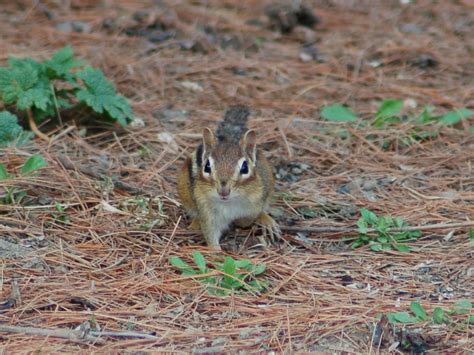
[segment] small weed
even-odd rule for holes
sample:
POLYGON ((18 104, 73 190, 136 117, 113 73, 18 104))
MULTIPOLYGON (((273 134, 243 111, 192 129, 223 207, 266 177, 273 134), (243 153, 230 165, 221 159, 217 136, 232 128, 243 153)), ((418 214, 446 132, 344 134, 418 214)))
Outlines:
POLYGON ((329 121, 336 122, 353 122, 357 121, 357 115, 350 110, 346 107, 338 104, 333 104, 335 105, 326 106, 322 109, 321 116, 329 121))
POLYGON ((266 269, 265 264, 253 264, 250 260, 244 259, 240 260, 236 260, 229 256, 225 257, 224 262, 211 262, 212 268, 208 268, 208 263, 200 252, 196 251, 192 254, 194 263, 196 267, 190 265, 178 257, 170 257, 170 263, 181 271, 183 276, 196 276, 196 280, 204 283, 208 285, 207 289, 210 295, 227 296, 233 291, 243 290, 241 291, 263 292, 268 286, 268 282, 264 280, 257 280, 257 276, 261 275, 266 269))
POLYGON ((2 111, 0 114, 0 148, 1 148, 13 145, 20 146, 26 144, 32 136, 32 133, 24 131, 22 127, 18 123, 18 118, 13 114, 7 111, 2 111))
POLYGON ((70 223, 70 219, 68 215, 66 214, 65 209, 59 202, 55 201, 54 204, 56 212, 55 211, 52 215, 56 222, 58 222, 64 224, 68 224, 70 223))
POLYGON ((119 205, 121 209, 131 214, 131 216, 127 221, 127 225, 134 226, 138 225, 141 230, 149 230, 155 227, 163 225, 166 221, 167 215, 165 214, 163 202, 160 197, 151 198, 138 196, 128 199, 119 205))
MULTIPOLYGON (((6 107, 27 112, 34 120, 39 122, 52 117, 59 116, 62 109, 80 109, 86 107, 111 121, 115 121, 124 126, 133 119, 133 111, 125 98, 117 93, 113 83, 107 80, 101 70, 85 66, 83 62, 75 59, 72 48, 68 46, 55 53, 50 59, 40 62, 28 57, 24 58, 9 57, 7 67, 0 67, 0 100, 6 107)), ((0 146, 5 146, 17 142, 22 143, 27 137, 18 124, 15 116, 4 110, 0 115, 1 128, 0 133, 0 146)))
MULTIPOLYGON (((43 157, 39 155, 33 155, 24 163, 20 171, 20 174, 25 177, 30 176, 34 176, 38 170, 47 166, 47 164, 43 157)), ((20 204, 27 195, 26 191, 23 191, 17 187, 6 186, 4 195, 0 197, 0 203, 7 205, 8 204, 20 204)), ((8 173, 6 168, 4 164, 0 162, 0 181, 5 180, 14 179, 15 175, 8 173)))
POLYGON ((439 307, 434 308, 432 316, 430 317, 423 307, 417 302, 411 302, 410 308, 411 314, 407 312, 395 312, 387 314, 388 319, 393 323, 417 323, 423 321, 431 321, 435 324, 444 324, 450 321, 448 315, 469 315, 468 322, 470 324, 474 324, 474 316, 469 314, 474 306, 467 300, 460 300, 455 303, 451 309, 445 310, 439 307))
MULTIPOLYGON (((373 140, 383 137, 382 146, 385 150, 392 145, 393 140, 387 140, 385 135, 377 133, 389 128, 398 126, 401 124, 407 125, 406 134, 398 138, 402 145, 410 145, 417 141, 421 141, 434 138, 438 136, 440 127, 447 126, 453 126, 464 120, 474 117, 474 111, 464 108, 451 111, 441 115, 435 114, 435 108, 431 106, 426 106, 420 115, 409 111, 407 114, 402 114, 403 108, 403 101, 396 99, 388 99, 382 101, 373 119, 366 121, 359 121, 358 125, 364 129, 375 128, 370 134, 366 135, 366 139, 373 140)), ((338 104, 323 107, 321 113, 321 117, 332 122, 354 124, 358 119, 358 114, 352 111, 348 107, 338 104)), ((345 129, 337 128, 333 133, 344 139, 349 136, 349 132, 345 129)), ((470 130, 474 131, 474 125, 472 125, 470 130)))
POLYGON ((393 232, 390 230, 396 228, 401 228, 406 226, 402 218, 400 217, 393 218, 388 216, 381 216, 379 217, 371 211, 363 208, 361 211, 361 217, 357 222, 359 237, 351 243, 351 247, 356 248, 368 244, 371 250, 375 251, 390 250, 396 250, 404 252, 410 252, 410 247, 404 243, 422 236, 420 231, 393 232), (375 229, 375 235, 373 235, 368 233, 369 228, 375 229))

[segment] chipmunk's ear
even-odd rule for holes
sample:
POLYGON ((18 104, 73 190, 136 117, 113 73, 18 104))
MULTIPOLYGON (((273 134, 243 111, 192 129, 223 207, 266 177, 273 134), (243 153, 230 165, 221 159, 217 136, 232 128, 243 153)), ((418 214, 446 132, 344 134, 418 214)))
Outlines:
POLYGON ((249 156, 254 164, 256 161, 256 132, 253 130, 248 130, 243 137, 241 144, 242 144, 244 150, 249 156))
POLYGON ((206 151, 210 148, 215 145, 216 141, 216 139, 213 133, 210 129, 206 127, 203 131, 203 141, 204 147, 206 151))

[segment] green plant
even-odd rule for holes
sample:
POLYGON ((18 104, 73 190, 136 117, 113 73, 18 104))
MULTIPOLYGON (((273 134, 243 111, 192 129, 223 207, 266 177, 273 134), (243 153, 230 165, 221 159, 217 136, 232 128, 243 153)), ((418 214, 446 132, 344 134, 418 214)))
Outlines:
MULTIPOLYGON (((105 118, 126 125, 133 117, 132 109, 125 98, 117 93, 113 84, 107 80, 100 70, 85 66, 83 62, 75 59, 72 48, 67 46, 57 52, 49 59, 41 62, 30 58, 20 58, 10 57, 6 67, 0 67, 0 99, 6 107, 13 107, 18 110, 27 112, 30 126, 35 133, 41 135, 36 126, 36 122, 59 115, 61 110, 82 107, 88 107, 105 118)), ((18 135, 18 128, 13 122, 13 118, 2 115, 0 120, 9 122, 8 127, 2 136, 0 131, 0 144, 4 144, 18 135), (10 138, 5 141, 3 137, 10 138)))
POLYGON ((59 202, 55 201, 54 203, 54 207, 56 211, 57 212, 52 213, 52 215, 55 220, 56 221, 63 224, 68 224, 70 223, 70 219, 68 215, 66 214, 65 209, 59 202))
POLYGON ((30 132, 25 132, 22 127, 18 123, 18 118, 13 114, 7 111, 0 111, 0 148, 6 147, 12 145, 22 145, 26 143, 32 136, 30 132))
POLYGON ((378 216, 370 210, 363 208, 361 211, 361 216, 356 225, 358 226, 359 236, 352 242, 351 247, 356 248, 368 244, 371 250, 375 251, 388 250, 394 249, 399 251, 406 252, 410 251, 410 247, 404 243, 422 236, 420 231, 392 231, 392 229, 401 228, 406 226, 402 218, 400 217, 393 218, 388 216, 378 216), (374 229, 374 233, 369 233, 370 228, 374 229))
POLYGON ((431 321, 436 324, 441 324, 448 323, 449 319, 448 315, 469 315, 468 322, 470 324, 474 324, 474 316, 469 314, 473 307, 470 301, 466 300, 459 300, 454 304, 452 308, 446 311, 440 307, 435 307, 431 317, 428 314, 422 306, 422 305, 417 302, 411 302, 410 306, 410 310, 413 315, 407 312, 397 312, 387 313, 388 320, 394 323, 417 323, 423 321, 431 321))
MULTIPOLYGON (((19 173, 24 176, 32 175, 40 169, 47 166, 47 164, 43 157, 39 155, 33 155, 24 163, 19 173)), ((26 192, 14 186, 12 187, 6 186, 4 195, 0 197, 0 203, 5 204, 11 204, 20 203, 27 196, 26 192)), ((0 180, 14 179, 16 175, 8 174, 7 170, 4 164, 0 162, 0 180)))
POLYGON ((404 103, 400 100, 390 99, 388 100, 384 100, 381 104, 375 116, 375 120, 372 123, 374 127, 380 128, 387 124, 392 123, 398 123, 402 121, 399 115, 401 111, 404 103))
MULTIPOLYGON (((402 115, 403 107, 403 101, 398 99, 386 99, 381 102, 373 119, 358 121, 358 117, 357 113, 355 113, 347 107, 339 104, 335 104, 323 107, 321 115, 324 119, 333 122, 354 124, 357 120, 357 126, 353 128, 372 128, 369 134, 365 135, 365 139, 372 140, 380 139, 382 148, 386 149, 394 143, 395 139, 388 139, 385 130, 389 128, 404 125, 403 136, 397 135, 397 142, 402 145, 410 145, 417 141, 421 141, 438 137, 441 126, 452 126, 464 120, 474 117, 474 111, 464 108, 454 110, 441 115, 435 113, 435 107, 426 105, 421 114, 409 111, 402 115)), ((331 132, 344 139, 350 136, 349 130, 338 127, 331 132)), ((474 131, 474 125, 471 125, 471 131, 474 131)), ((320 130, 324 131, 323 126, 320 130)))
POLYGON ((207 289, 209 293, 214 295, 225 296, 234 291, 241 290, 246 291, 261 292, 267 288, 268 284, 265 280, 257 280, 257 276, 261 275, 266 269, 265 264, 253 264, 250 260, 244 259, 240 260, 236 260, 229 256, 225 257, 224 262, 215 261, 210 263, 214 266, 208 268, 208 263, 200 252, 194 251, 192 254, 193 260, 196 267, 191 266, 180 258, 175 256, 170 258, 170 263, 181 271, 184 276, 195 276, 197 280, 208 285, 207 289))
POLYGON ((357 121, 357 115, 345 106, 337 104, 333 104, 335 105, 326 106, 322 109, 321 116, 329 121, 336 122, 353 122, 357 121))

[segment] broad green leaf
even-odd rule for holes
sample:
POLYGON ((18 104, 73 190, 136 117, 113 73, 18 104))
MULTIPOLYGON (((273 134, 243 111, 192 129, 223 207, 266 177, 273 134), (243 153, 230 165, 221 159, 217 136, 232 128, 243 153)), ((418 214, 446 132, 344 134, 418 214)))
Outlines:
POLYGON ((469 313, 472 307, 472 305, 470 301, 468 300, 458 300, 454 305, 452 309, 452 312, 455 314, 465 314, 469 313))
POLYGON ((259 264, 255 266, 254 274, 255 276, 259 275, 266 271, 266 265, 264 264, 259 264))
POLYGON ((194 251, 192 254, 195 264, 196 264, 201 272, 202 273, 206 273, 207 271, 206 262, 204 256, 198 251, 194 251))
POLYGON ((386 220, 384 216, 380 216, 382 217, 379 217, 377 224, 377 229, 380 231, 385 231, 386 227, 387 223, 386 225, 386 220))
POLYGON ((397 228, 401 228, 404 224, 403 218, 401 217, 395 217, 394 221, 395 225, 397 228))
POLYGON ((376 225, 378 220, 378 218, 376 214, 369 210, 362 207, 361 212, 362 217, 368 224, 372 225, 376 225))
POLYGON ((346 107, 338 104, 333 104, 335 105, 325 106, 322 111, 320 115, 324 118, 329 121, 336 122, 354 122, 357 120, 357 116, 351 111, 346 107))
POLYGON ((381 243, 387 243, 389 241, 388 237, 384 236, 379 236, 378 238, 377 236, 377 241, 381 243))
POLYGON ((100 114, 106 114, 112 119, 116 121, 124 127, 133 117, 133 111, 127 100, 122 96, 117 93, 113 83, 106 79, 102 71, 98 69, 88 67, 77 74, 77 76, 84 82, 84 87, 79 89, 76 94, 77 99, 93 109, 96 112, 100 114))
POLYGON ((389 117, 398 115, 400 113, 403 106, 403 102, 400 100, 391 99, 387 100, 384 100, 380 106, 379 109, 376 114, 376 118, 389 117))
POLYGON ((444 125, 453 125, 461 121, 461 120, 469 118, 474 115, 474 112, 468 109, 464 108, 450 112, 447 113, 440 117, 440 118, 439 122, 444 125))
POLYGON ((471 315, 469 318, 469 322, 470 324, 474 324, 474 315, 471 315))
POLYGON ((428 316, 426 312, 420 303, 416 302, 411 302, 410 309, 419 319, 424 321, 428 319, 428 316))
POLYGON ((79 67, 83 65, 82 61, 74 59, 74 54, 71 46, 66 46, 55 53, 50 60, 45 61, 45 65, 49 71, 51 79, 64 79, 70 82, 75 83, 74 75, 72 74, 71 69, 79 67))
POLYGON ((359 233, 364 234, 366 234, 368 228, 367 223, 365 219, 361 217, 356 223, 356 224, 358 227, 358 229, 359 233))
POLYGON ((446 317, 445 313, 443 309, 439 307, 436 307, 433 312, 433 322, 436 324, 441 324, 445 322, 446 318, 446 317))
POLYGON ((369 244, 370 249, 373 251, 381 251, 382 249, 382 245, 379 243, 371 241, 369 244))
POLYGON ((47 166, 47 164, 43 157, 39 155, 33 155, 26 161, 21 170, 21 173, 24 175, 28 174, 47 166))
POLYGON ((393 247, 399 251, 402 252, 408 252, 412 249, 407 245, 405 244, 393 244, 393 247))
POLYGON ((359 239, 355 241, 351 244, 351 248, 354 249, 358 248, 364 244, 364 241, 360 239, 359 239))
POLYGON ((241 269, 245 269, 249 270, 254 266, 252 262, 250 260, 246 259, 241 259, 243 260, 236 260, 235 263, 236 268, 241 269))
POLYGON ((5 180, 9 178, 9 175, 4 164, 0 162, 0 180, 5 180))
POLYGON ((236 274, 236 270, 235 261, 232 257, 227 256, 224 260, 223 271, 225 273, 224 278, 224 282, 227 286, 231 286, 233 281, 236 274))
POLYGON ((175 256, 174 256, 170 258, 170 264, 174 266, 181 270, 192 270, 192 269, 189 264, 188 264, 179 257, 175 256))
POLYGON ((21 135, 23 131, 22 127, 18 124, 18 120, 16 116, 7 111, 2 111, 0 114, 0 147, 4 147, 9 145, 15 141, 21 135))
POLYGON ((409 313, 405 312, 395 312, 397 313, 392 313, 393 317, 393 318, 395 321, 396 322, 407 324, 408 323, 415 323, 419 322, 419 319, 410 315, 409 313))

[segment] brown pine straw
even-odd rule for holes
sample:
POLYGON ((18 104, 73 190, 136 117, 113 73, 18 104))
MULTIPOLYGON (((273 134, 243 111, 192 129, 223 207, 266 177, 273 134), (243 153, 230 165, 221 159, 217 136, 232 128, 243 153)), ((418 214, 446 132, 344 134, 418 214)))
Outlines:
POLYGON ((329 123, 318 115, 324 105, 343 102, 367 120, 373 119, 378 103, 386 98, 415 99, 420 113, 425 105, 434 105, 440 113, 465 107, 474 109, 474 64, 472 58, 473 9, 469 1, 441 2, 418 1, 404 7, 399 2, 371 1, 308 1, 322 21, 315 33, 316 47, 324 59, 305 63, 299 57, 304 39, 304 29, 285 36, 266 28, 261 1, 164 1, 160 2, 123 0, 110 2, 80 1, 4 2, 0 16, 0 62, 4 66, 9 54, 43 59, 70 43, 79 57, 102 70, 132 102, 136 114, 145 121, 145 128, 106 128, 95 121, 84 126, 84 113, 62 114, 63 128, 48 121, 39 127, 52 140, 48 143, 36 138, 33 146, 2 149, 0 159, 17 178, 0 182, 0 196, 10 187, 28 192, 25 204, 0 205, 0 243, 0 253, 0 333, 2 349, 8 352, 149 351, 244 352, 271 351, 386 352, 397 347, 396 341, 416 336, 433 352, 466 353, 474 349, 472 326, 466 325, 467 315, 451 315, 449 324, 437 325, 430 321, 387 329, 404 336, 376 344, 377 315, 408 310, 412 301, 420 302, 430 315, 436 306, 448 310, 460 299, 473 300, 473 245, 467 235, 474 221, 473 118, 453 127, 440 128, 438 137, 403 146, 413 124, 403 123, 384 129, 329 123), (285 233, 281 241, 265 250, 256 245, 258 230, 233 231, 223 240, 224 254, 211 252, 197 233, 189 230, 174 189, 177 169, 198 142, 203 127, 214 127, 228 105, 247 104, 254 110, 250 125, 258 131, 259 141, 282 176, 278 181, 273 210, 285 233), (168 261, 176 255, 191 263, 191 253, 198 250, 209 260, 222 261, 225 254, 266 264, 268 270, 261 276, 271 284, 264 294, 235 293, 228 297, 210 296, 200 281, 180 274, 168 261), (385 216, 401 216, 408 225, 424 232, 407 254, 396 251, 377 253, 364 246, 353 251, 343 237, 357 235, 355 224, 363 207, 385 216), (151 24, 156 18, 177 34, 168 41, 152 44, 140 37, 127 37, 122 30, 133 25, 132 13, 146 9, 151 24), (37 177, 18 177, 22 163, 33 153, 41 154, 49 164, 37 177), (223 36, 235 36, 241 49, 223 49, 201 30, 207 24, 223 36), (91 26, 91 33, 62 33, 55 25, 69 21, 81 21, 91 26), (424 69, 412 63, 424 53, 437 60, 438 67, 424 69), (129 200, 142 198, 151 208, 142 215, 129 200), (184 40, 201 42, 197 50, 181 50, 179 44, 184 40), (417 24, 420 33, 403 33, 401 24, 417 24), (63 207, 70 223, 62 224, 55 202, 63 207), (117 22, 114 30, 103 29, 104 18, 117 22), (182 82, 199 84, 203 90, 188 89, 182 82), (345 140, 336 132, 343 127, 350 132, 345 140), (175 117, 163 116, 163 109, 175 110, 175 117), (296 181, 286 180, 285 170, 296 177, 296 181), (304 167, 297 173, 289 163, 304 167), (175 140, 167 144, 163 132, 175 140), (47 10, 55 14, 51 21, 45 14, 47 10))

